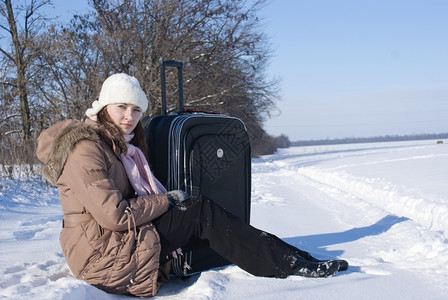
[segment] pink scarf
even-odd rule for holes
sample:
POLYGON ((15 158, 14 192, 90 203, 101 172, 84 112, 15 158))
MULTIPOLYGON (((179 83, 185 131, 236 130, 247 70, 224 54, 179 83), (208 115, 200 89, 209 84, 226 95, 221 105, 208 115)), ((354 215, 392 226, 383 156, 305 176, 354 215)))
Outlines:
POLYGON ((142 196, 150 194, 161 194, 167 192, 165 188, 157 179, 152 173, 144 155, 142 151, 137 147, 129 143, 134 136, 133 133, 129 135, 124 135, 125 140, 127 148, 127 152, 121 154, 121 160, 128 176, 130 182, 138 196, 142 196))

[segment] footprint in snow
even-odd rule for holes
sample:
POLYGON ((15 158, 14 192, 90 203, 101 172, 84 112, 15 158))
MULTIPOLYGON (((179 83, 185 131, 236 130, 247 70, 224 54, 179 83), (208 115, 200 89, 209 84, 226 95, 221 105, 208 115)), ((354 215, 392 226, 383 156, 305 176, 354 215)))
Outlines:
POLYGON ((16 240, 21 241, 25 240, 29 240, 35 237, 38 233, 50 228, 54 227, 54 222, 60 222, 61 218, 58 216, 52 216, 52 217, 41 219, 32 220, 21 223, 20 226, 24 228, 29 227, 30 229, 19 230, 14 232, 13 233, 14 236, 16 240))
POLYGON ((37 233, 42 231, 45 229, 43 228, 40 228, 36 229, 19 231, 15 231, 13 234, 16 240, 20 241, 32 239, 37 233))

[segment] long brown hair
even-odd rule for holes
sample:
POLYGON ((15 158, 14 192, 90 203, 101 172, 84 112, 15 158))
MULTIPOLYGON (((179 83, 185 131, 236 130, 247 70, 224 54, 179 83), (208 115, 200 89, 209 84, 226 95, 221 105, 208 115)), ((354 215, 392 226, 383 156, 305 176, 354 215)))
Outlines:
MULTIPOLYGON (((100 127, 104 133, 110 139, 111 139, 120 150, 120 151, 125 153, 127 150, 127 148, 121 128, 115 124, 106 109, 105 106, 97 115, 97 120, 100 127)), ((147 147, 144 130, 140 120, 134 130, 134 136, 130 143, 139 148, 144 154, 147 159, 147 147)))

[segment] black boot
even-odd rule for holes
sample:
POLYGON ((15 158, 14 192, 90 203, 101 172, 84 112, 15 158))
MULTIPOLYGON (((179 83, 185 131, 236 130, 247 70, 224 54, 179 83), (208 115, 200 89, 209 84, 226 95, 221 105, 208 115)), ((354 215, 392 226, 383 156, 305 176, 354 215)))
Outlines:
MULTIPOLYGON (((297 254, 302 257, 306 260, 310 262, 320 263, 330 261, 328 260, 321 260, 314 257, 308 252, 298 249, 296 250, 297 254)), ((347 270, 349 265, 347 261, 345 260, 337 260, 339 263, 339 267, 338 271, 345 271, 347 270)))
MULTIPOLYGON (((349 265, 347 261, 345 260, 334 260, 333 261, 337 261, 339 263, 339 267, 338 271, 345 271, 347 270, 349 265)), ((319 260, 318 262, 322 263, 325 262, 332 261, 332 260, 319 260)))
POLYGON ((339 268, 339 261, 335 260, 331 260, 323 262, 312 262, 306 261, 299 259, 296 263, 291 272, 291 275, 295 275, 299 276, 316 278, 321 277, 331 277, 335 275, 339 268))
POLYGON ((322 263, 330 261, 337 261, 339 263, 339 267, 338 271, 346 271, 348 269, 349 265, 347 261, 345 260, 339 260, 335 259, 337 260, 320 260, 310 261, 313 262, 322 263))
POLYGON ((337 260, 339 264, 339 270, 337 271, 346 271, 348 269, 349 265, 347 261, 345 260, 337 260))

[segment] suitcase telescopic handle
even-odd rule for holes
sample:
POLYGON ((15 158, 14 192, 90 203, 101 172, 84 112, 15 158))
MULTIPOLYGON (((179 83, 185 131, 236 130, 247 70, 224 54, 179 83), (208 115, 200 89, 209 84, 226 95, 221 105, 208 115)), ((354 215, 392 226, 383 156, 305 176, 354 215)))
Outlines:
POLYGON ((165 71, 167 67, 173 67, 177 68, 178 74, 178 85, 179 107, 179 113, 180 115, 183 111, 184 107, 183 94, 183 78, 182 73, 183 67, 183 63, 179 61, 170 60, 166 60, 162 62, 161 71, 161 85, 162 107, 162 115, 166 115, 167 114, 167 110, 166 87, 166 75, 165 71))

